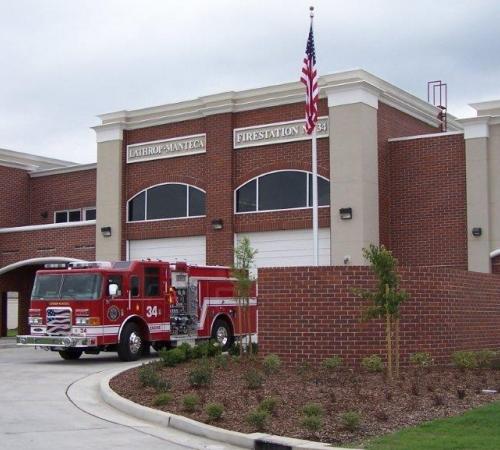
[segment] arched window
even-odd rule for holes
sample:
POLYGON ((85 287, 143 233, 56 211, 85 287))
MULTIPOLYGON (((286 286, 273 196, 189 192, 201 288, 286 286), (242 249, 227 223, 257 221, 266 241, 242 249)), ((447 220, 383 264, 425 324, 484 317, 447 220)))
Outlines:
POLYGON ((204 216, 205 214, 205 192, 198 188, 190 185, 178 183, 167 183, 165 184, 157 185, 144 190, 137 194, 128 201, 128 211, 127 216, 129 222, 138 221, 204 216))
MULTIPOLYGON (((235 209, 236 213, 280 210, 312 207, 312 175, 310 172, 294 170, 283 170, 260 175, 242 185, 235 190, 235 209)), ((318 206, 329 206, 330 202, 330 182, 325 178, 318 175, 318 206)))

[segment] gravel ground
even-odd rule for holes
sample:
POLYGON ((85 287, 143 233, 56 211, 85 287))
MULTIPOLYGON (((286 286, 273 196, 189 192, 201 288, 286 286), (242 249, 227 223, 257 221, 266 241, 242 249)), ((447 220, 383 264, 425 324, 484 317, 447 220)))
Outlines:
POLYGON ((156 407, 153 403, 157 393, 153 388, 144 388, 139 380, 137 368, 125 372, 111 380, 111 387, 119 394, 143 405, 186 416, 199 421, 209 422, 204 406, 212 401, 224 405, 224 415, 214 424, 220 427, 247 433, 258 431, 247 423, 246 416, 265 398, 271 396, 278 399, 278 406, 266 425, 265 431, 273 434, 332 443, 332 444, 361 443, 369 438, 436 418, 459 414, 471 408, 500 399, 500 394, 482 394, 483 389, 500 389, 500 370, 480 369, 466 371, 450 368, 438 368, 423 370, 406 370, 402 372, 400 379, 388 385, 383 374, 377 373, 355 372, 348 369, 333 371, 321 368, 282 368, 276 373, 265 376, 263 385, 256 389, 248 389, 244 374, 253 369, 262 370, 260 361, 231 359, 227 368, 214 368, 212 384, 208 387, 195 389, 188 384, 189 373, 199 362, 193 361, 171 368, 159 368, 160 376, 171 383, 172 400, 166 406, 156 407), (315 432, 308 431, 302 426, 303 406, 311 402, 320 404, 323 410, 321 430, 315 432), (342 420, 342 414, 353 410, 361 415, 360 427, 352 432, 345 429, 342 420), (196 393, 200 399, 200 405, 194 413, 183 411, 182 399, 188 393, 196 393))

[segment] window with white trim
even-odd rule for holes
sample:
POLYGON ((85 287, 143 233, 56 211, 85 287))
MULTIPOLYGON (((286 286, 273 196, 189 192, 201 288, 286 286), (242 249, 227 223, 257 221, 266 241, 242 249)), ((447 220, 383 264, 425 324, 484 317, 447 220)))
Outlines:
POLYGON ((75 222, 91 220, 96 220, 96 207, 88 207, 81 209, 72 209, 56 211, 54 213, 54 223, 60 223, 75 222))
POLYGON ((140 192, 133 197, 128 202, 128 211, 127 216, 129 222, 140 221, 168 219, 190 217, 197 217, 205 215, 205 201, 206 193, 202 190, 191 185, 179 183, 166 183, 151 187, 140 192))
MULTIPOLYGON (((312 173, 304 171, 294 170, 283 170, 260 175, 250 180, 235 190, 235 213, 270 211, 303 208, 308 208, 312 207, 312 173)), ((330 185, 329 180, 318 175, 318 206, 329 206, 330 202, 330 185)))

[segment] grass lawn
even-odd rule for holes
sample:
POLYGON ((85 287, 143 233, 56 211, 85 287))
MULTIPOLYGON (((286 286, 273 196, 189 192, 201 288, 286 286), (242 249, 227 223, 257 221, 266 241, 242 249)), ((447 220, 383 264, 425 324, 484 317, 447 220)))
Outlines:
POLYGON ((371 440, 366 446, 366 450, 477 450, 495 450, 500 449, 500 402, 496 402, 470 411, 460 416, 436 420, 392 434, 371 440))
POLYGON ((17 329, 8 329, 7 332, 7 337, 15 337, 17 335, 18 331, 17 329))

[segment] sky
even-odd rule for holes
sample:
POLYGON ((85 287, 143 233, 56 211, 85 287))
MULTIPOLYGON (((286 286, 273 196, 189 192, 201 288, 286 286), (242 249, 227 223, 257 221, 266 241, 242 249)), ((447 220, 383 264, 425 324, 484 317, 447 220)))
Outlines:
POLYGON ((265 0, 0 0, 0 147, 82 163, 96 162, 95 132, 89 127, 99 124, 98 114, 170 103, 221 92, 247 89, 298 80, 309 26, 309 5, 315 5, 314 28, 318 70, 320 75, 356 68, 362 68, 423 99, 427 99, 427 81, 440 79, 448 84, 449 112, 461 118, 476 115, 467 103, 500 99, 500 1, 480 0, 403 1, 383 0, 265 0))

